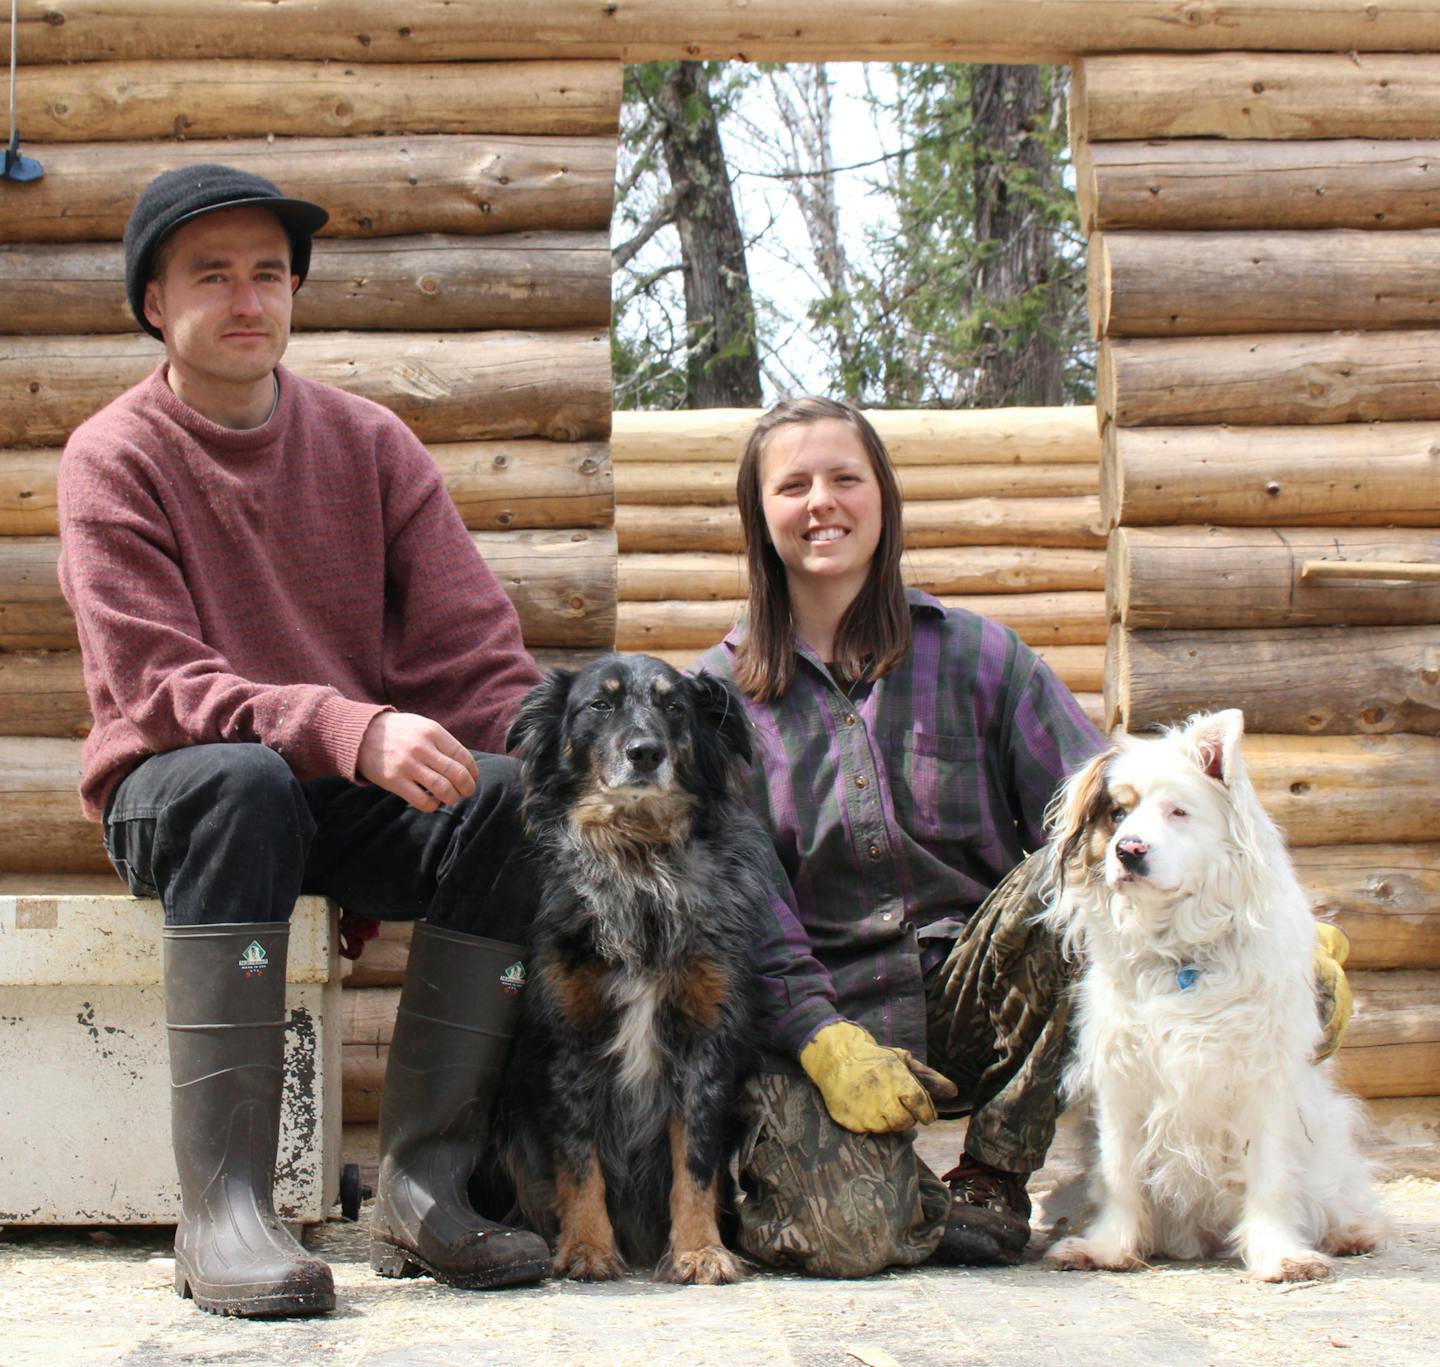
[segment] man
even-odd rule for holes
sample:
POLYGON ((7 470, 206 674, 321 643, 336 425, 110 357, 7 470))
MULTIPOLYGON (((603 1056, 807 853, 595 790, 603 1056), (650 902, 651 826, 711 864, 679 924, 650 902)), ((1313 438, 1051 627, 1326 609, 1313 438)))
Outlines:
POLYGON ((61 584, 77 620, 94 727, 84 747, 81 799, 132 892, 162 899, 175 1152, 183 1199, 176 1239, 176 1289, 207 1310, 249 1316, 308 1314, 334 1308, 333 1278, 275 1219, 271 1194, 280 1113, 288 916, 300 892, 325 893, 364 917, 423 920, 417 925, 385 1083, 371 1263, 383 1276, 418 1274, 468 1288, 537 1280, 550 1270, 543 1240, 484 1222, 466 1200, 465 1182, 486 1139, 490 1099, 508 1047, 534 889, 517 849, 516 766, 500 754, 509 720, 537 677, 512 606, 474 549, 429 454, 388 410, 283 369, 293 304, 326 212, 243 170, 201 164, 161 175, 141 193, 125 231, 126 292, 137 321, 166 348, 158 370, 74 431, 60 464, 61 584))

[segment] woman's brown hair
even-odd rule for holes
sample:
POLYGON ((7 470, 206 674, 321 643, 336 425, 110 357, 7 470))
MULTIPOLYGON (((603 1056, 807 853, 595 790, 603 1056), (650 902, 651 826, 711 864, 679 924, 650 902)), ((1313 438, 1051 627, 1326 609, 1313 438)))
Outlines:
POLYGON ((897 665, 911 649, 911 622, 899 565, 904 548, 902 497, 889 455, 878 434, 860 411, 847 403, 813 396, 781 400, 759 419, 751 433, 739 465, 736 489, 748 570, 748 630, 736 652, 733 674, 742 692, 759 701, 772 701, 787 693, 794 679, 794 629, 785 568, 769 537, 762 503, 761 462, 769 438, 781 427, 833 419, 846 423, 858 434, 869 457, 881 494, 881 533, 864 585, 843 615, 835 635, 832 669, 839 683, 878 679, 897 665))

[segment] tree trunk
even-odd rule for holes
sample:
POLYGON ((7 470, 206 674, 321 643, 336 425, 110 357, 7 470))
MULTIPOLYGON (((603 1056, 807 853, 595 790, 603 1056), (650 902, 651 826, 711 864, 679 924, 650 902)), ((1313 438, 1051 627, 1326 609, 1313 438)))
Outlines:
POLYGON ((658 102, 665 121, 662 137, 668 173, 676 194, 674 221, 681 241, 688 335, 687 400, 689 408, 757 407, 762 403, 753 309, 743 238, 734 203, 715 108, 703 62, 678 62, 663 81, 658 102))
POLYGON ((1047 106, 1044 73, 1039 67, 991 65, 972 68, 971 109, 978 140, 973 174, 976 242, 985 245, 976 277, 976 305, 989 315, 982 331, 974 396, 977 406, 992 407, 1005 404, 1058 405, 1063 401, 1061 359, 1057 343, 1058 324, 1050 291, 1053 261, 1051 232, 1041 202, 1053 193, 1054 160, 1034 131, 1045 121, 1047 106), (1044 299, 1037 313, 1024 302, 1044 299), (1021 322, 1013 321, 1022 305, 1021 322))

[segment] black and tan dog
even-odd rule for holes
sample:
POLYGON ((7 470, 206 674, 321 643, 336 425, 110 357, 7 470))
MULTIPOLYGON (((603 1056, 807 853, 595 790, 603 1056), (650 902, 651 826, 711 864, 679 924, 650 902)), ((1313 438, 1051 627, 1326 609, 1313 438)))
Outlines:
POLYGON ((739 1079, 751 1048, 756 980, 750 961, 770 891, 768 840, 743 800, 751 751, 747 715, 729 687, 715 678, 685 676, 650 656, 607 656, 577 672, 555 670, 529 695, 509 735, 524 765, 526 823, 542 865, 543 899, 534 930, 531 976, 500 1119, 501 1148, 526 1220, 554 1242, 557 1274, 587 1280, 619 1277, 625 1264, 657 1265, 658 1278, 685 1283, 726 1283, 740 1276, 739 1262, 722 1244, 717 1225, 718 1192, 729 1153, 739 1079))

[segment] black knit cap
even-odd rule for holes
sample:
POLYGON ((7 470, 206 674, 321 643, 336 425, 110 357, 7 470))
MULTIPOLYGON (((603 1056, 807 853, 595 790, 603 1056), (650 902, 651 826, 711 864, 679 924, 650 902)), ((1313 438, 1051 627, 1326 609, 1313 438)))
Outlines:
POLYGON ((154 253, 164 238, 182 224, 214 210, 256 205, 274 212, 291 242, 291 271, 303 282, 309 270, 312 237, 329 219, 328 211, 313 203, 286 197, 273 182, 249 172, 216 164, 199 164, 165 172, 150 182, 139 196, 124 232, 126 288, 131 310, 142 328, 156 338, 163 336, 144 316, 144 295, 154 253))

